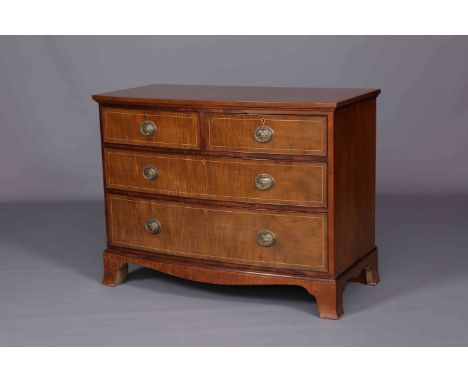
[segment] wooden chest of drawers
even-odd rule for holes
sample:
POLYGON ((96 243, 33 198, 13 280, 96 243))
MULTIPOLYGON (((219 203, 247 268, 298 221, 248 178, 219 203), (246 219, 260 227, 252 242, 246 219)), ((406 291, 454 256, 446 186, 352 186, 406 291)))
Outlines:
POLYGON ((375 168, 376 100, 380 90, 234 87, 154 85, 92 96, 99 103, 107 226, 107 247, 104 253, 104 285, 116 286, 125 280, 129 262, 191 280, 217 284, 256 285, 278 284, 303 286, 316 300, 320 317, 336 319, 343 313, 342 298, 346 283, 351 280, 373 285, 379 281, 375 229, 375 168))

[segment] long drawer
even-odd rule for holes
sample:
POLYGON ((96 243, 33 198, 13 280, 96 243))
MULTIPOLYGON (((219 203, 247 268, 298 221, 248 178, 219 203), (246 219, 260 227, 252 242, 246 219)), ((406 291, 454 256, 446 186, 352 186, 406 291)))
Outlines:
POLYGON ((103 128, 103 138, 105 142, 122 144, 163 147, 171 148, 194 149, 200 149, 200 131, 198 113, 182 112, 172 112, 148 110, 118 109, 120 108, 103 108, 103 114, 102 118, 103 128))
POLYGON ((109 229, 109 238, 112 245, 186 257, 203 258, 220 261, 280 268, 326 271, 326 237, 327 233, 326 214, 308 214, 293 212, 260 211, 241 209, 230 209, 190 204, 167 202, 109 194, 108 199, 109 229))
POLYGON ((326 180, 327 172, 325 163, 295 163, 256 159, 238 159, 216 158, 190 155, 156 154, 128 151, 117 149, 105 149, 106 187, 117 189, 196 198, 259 203, 321 207, 326 207, 326 180))
POLYGON ((208 129, 207 149, 215 151, 226 151, 275 154, 293 154, 326 156, 326 141, 327 129, 325 116, 307 116, 265 115, 219 114, 212 114, 205 116, 208 129))

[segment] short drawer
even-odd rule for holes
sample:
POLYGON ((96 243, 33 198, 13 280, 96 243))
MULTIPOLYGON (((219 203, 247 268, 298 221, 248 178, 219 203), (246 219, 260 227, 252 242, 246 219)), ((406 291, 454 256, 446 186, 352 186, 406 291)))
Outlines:
POLYGON ((326 163, 293 163, 256 159, 232 159, 207 157, 192 155, 138 153, 125 150, 105 149, 106 187, 127 190, 196 198, 261 203, 322 207, 326 206, 326 163))
POLYGON ((198 115, 194 113, 169 112, 126 109, 107 108, 103 108, 103 136, 105 142, 134 145, 140 145, 161 147, 191 149, 198 149, 200 146, 200 132, 198 115))
POLYGON ((268 115, 217 114, 208 114, 206 118, 208 133, 207 146, 208 150, 279 154, 300 155, 309 155, 326 156, 326 116, 302 116, 268 115))
POLYGON ((203 206, 198 204, 177 204, 109 194, 108 199, 109 223, 109 238, 112 245, 187 257, 202 258, 227 262, 282 268, 301 269, 323 271, 327 270, 326 257, 326 214, 308 214, 293 212, 273 212, 238 209, 227 209, 203 206))

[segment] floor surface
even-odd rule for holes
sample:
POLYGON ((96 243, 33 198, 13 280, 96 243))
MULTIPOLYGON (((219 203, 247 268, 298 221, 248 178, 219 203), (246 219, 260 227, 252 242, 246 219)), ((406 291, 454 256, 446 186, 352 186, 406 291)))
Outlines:
POLYGON ((125 284, 114 288, 101 286, 102 266, 101 254, 105 244, 103 206, 101 202, 0 204, 0 346, 458 346, 468 346, 468 196, 378 196, 377 238, 380 254, 380 284, 375 287, 349 283, 344 296, 345 315, 338 321, 318 319, 314 299, 299 287, 251 287, 215 286, 182 280, 153 271, 134 267, 125 284))

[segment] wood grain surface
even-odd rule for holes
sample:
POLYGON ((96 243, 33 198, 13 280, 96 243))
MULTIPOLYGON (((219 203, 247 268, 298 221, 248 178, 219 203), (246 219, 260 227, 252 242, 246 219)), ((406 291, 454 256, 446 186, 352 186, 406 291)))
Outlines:
POLYGON ((207 114, 205 118, 207 129, 207 150, 246 152, 263 152, 281 154, 306 154, 322 156, 326 155, 326 117, 321 116, 254 115, 226 114, 207 114), (274 137, 269 142, 261 143, 254 139, 254 133, 256 128, 265 125, 269 127, 274 131, 274 137))
POLYGON ((373 99, 336 111, 334 119, 334 155, 333 172, 334 190, 333 217, 334 225, 333 234, 334 246, 332 274, 337 275, 343 272, 366 253, 375 247, 375 185, 376 147, 376 100, 373 99))
POLYGON ((114 108, 103 108, 103 137, 105 142, 125 144, 175 148, 196 149, 200 148, 200 135, 199 118, 197 113, 188 113, 172 112, 152 110, 141 110, 114 108), (152 136, 143 135, 140 130, 140 123, 146 120, 153 122, 157 128, 156 133, 152 136))
POLYGON ((308 214, 293 212, 254 211, 217 208, 194 204, 190 205, 171 202, 160 202, 139 198, 133 198, 126 196, 108 195, 109 224, 109 238, 112 245, 184 256, 272 267, 326 271, 326 214, 308 214), (257 233, 262 230, 272 231, 278 240, 272 247, 264 247, 258 244, 256 239, 257 233), (161 224, 161 231, 156 234, 149 233, 145 228, 145 223, 149 218, 157 219, 161 224))
POLYGON ((325 163, 285 163, 277 161, 254 159, 249 160, 237 159, 217 158, 189 155, 176 155, 141 153, 127 150, 105 149, 106 187, 134 191, 207 199, 319 207, 326 207, 326 175, 327 171, 325 163), (274 178, 275 184, 271 189, 261 190, 255 186, 255 177, 261 174, 268 174, 274 178), (159 178, 155 180, 148 180, 143 177, 143 168, 149 165, 154 166, 159 171, 159 178))
POLYGON ((241 108, 300 109, 332 110, 370 98, 375 98, 381 91, 377 89, 320 88, 257 87, 249 86, 218 86, 157 84, 94 95, 93 99, 101 103, 110 104, 160 106, 187 106, 201 109, 218 108, 241 108))

